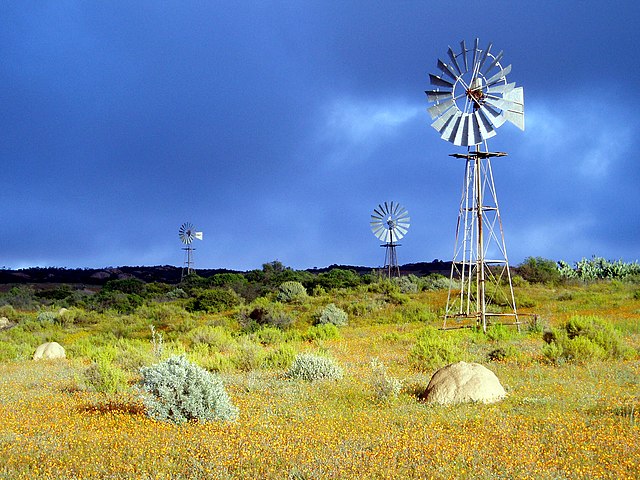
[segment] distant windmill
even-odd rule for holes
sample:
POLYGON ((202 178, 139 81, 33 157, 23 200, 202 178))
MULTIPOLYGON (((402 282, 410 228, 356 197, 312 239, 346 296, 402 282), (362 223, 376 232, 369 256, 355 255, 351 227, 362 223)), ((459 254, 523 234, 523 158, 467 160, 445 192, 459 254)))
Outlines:
POLYGON ((182 270, 181 279, 184 279, 186 268, 186 274, 187 276, 192 273, 194 264, 193 257, 193 251, 196 249, 191 246, 194 239, 203 240, 203 232, 196 231, 194 226, 190 222, 186 222, 181 225, 178 232, 181 242, 187 246, 182 248, 185 250, 185 259, 182 270))
POLYGON ((508 121, 524 131, 524 109, 523 88, 507 82, 506 75, 510 73, 511 65, 502 67, 503 52, 491 53, 492 43, 482 49, 477 38, 470 49, 462 40, 459 54, 449 47, 446 62, 438 59, 437 67, 440 71, 439 75, 430 74, 430 84, 437 88, 425 92, 432 105, 428 111, 434 121, 431 126, 439 132, 441 138, 459 146, 467 147, 466 153, 455 153, 450 156, 465 159, 465 175, 459 212, 449 294, 443 326, 447 328, 447 319, 475 318, 476 324, 486 330, 489 317, 495 319, 512 317, 519 329, 519 324, 490 159, 505 156, 505 152, 490 152, 486 140, 496 135, 496 129, 508 121))
POLYGON ((407 232, 410 225, 410 219, 408 211, 398 203, 393 201, 389 203, 380 204, 375 208, 371 217, 370 225, 373 233, 377 238, 385 243, 381 247, 386 247, 385 262, 384 267, 389 278, 393 276, 400 276, 400 272, 397 257, 396 247, 401 245, 396 242, 404 237, 407 232))

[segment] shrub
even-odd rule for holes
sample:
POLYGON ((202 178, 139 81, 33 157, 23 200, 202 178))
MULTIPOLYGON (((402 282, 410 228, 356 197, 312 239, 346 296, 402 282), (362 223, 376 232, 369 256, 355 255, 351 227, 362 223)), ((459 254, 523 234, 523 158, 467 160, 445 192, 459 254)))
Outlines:
POLYGON ((348 321, 348 316, 346 312, 340 308, 335 305, 334 303, 330 303, 320 311, 317 322, 320 324, 331 324, 337 326, 343 326, 347 325, 348 321))
POLYGON ((370 362, 370 366, 372 370, 370 381, 371 387, 374 393, 375 398, 379 401, 387 401, 397 397, 401 391, 402 385, 401 381, 388 375, 385 365, 375 357, 370 362))
POLYGON ((283 344, 269 351, 265 356, 263 362, 263 367, 265 368, 286 369, 290 367, 295 358, 296 354, 295 350, 290 344, 283 344))
POLYGON ((123 392, 128 388, 127 377, 124 371, 110 361, 105 359, 99 359, 91 364, 84 372, 80 382, 84 388, 101 393, 111 394, 123 392))
POLYGON ((497 348, 489 352, 488 357, 489 361, 502 361, 513 358, 519 358, 519 352, 517 348, 513 345, 508 345, 506 346, 497 348))
POLYGON ((286 281, 279 285, 278 291, 277 300, 283 302, 295 302, 304 301, 308 296, 307 292, 305 288, 300 282, 294 281, 286 281))
POLYGON ((220 351, 226 351, 232 348, 235 344, 235 340, 229 331, 220 326, 214 326, 206 325, 195 328, 187 334, 186 338, 194 345, 204 344, 214 348, 220 351))
POLYGON ((502 341, 508 339, 511 335, 510 331, 502 324, 494 324, 489 326, 486 333, 488 339, 494 341, 502 341))
POLYGON ((142 377, 139 386, 147 414, 151 418, 162 421, 169 421, 177 423, 193 420, 204 422, 212 420, 231 420, 237 418, 238 410, 232 403, 219 377, 190 362, 183 355, 171 357, 164 361, 149 367, 144 367, 140 370, 142 377))
POLYGON ((211 289, 199 290, 195 293, 195 297, 188 306, 188 310, 193 311, 203 311, 209 313, 215 313, 233 308, 241 303, 237 294, 232 290, 217 288, 213 288, 211 289))
POLYGON ((431 274, 421 279, 422 289, 425 290, 437 290, 448 289, 450 285, 450 279, 442 275, 438 274, 431 274))
POLYGON ((634 350, 625 343, 620 332, 609 323, 600 318, 593 316, 574 316, 567 321, 560 330, 545 331, 542 339, 547 343, 543 348, 543 354, 552 361, 557 361, 561 359, 579 361, 585 361, 609 358, 620 358, 625 359, 632 358, 635 354, 634 350))
POLYGON ((295 320, 284 311, 282 304, 278 302, 273 303, 263 296, 253 301, 249 307, 242 308, 238 315, 238 320, 243 329, 250 331, 255 330, 259 327, 265 325, 269 325, 284 329, 288 328, 295 320))
POLYGON ((37 321, 41 322, 42 323, 52 323, 56 320, 57 316, 55 312, 46 310, 43 310, 37 313, 37 321))
POLYGON ((463 355, 461 350, 454 342, 454 337, 452 333, 448 332, 443 334, 432 327, 426 327, 418 336, 417 341, 409 354, 409 362, 416 369, 424 371, 439 367, 461 360, 463 355))
POLYGON ((560 279, 560 271, 555 261, 542 258, 543 257, 527 257, 523 263, 516 268, 517 273, 526 280, 533 283, 557 283, 560 279))
POLYGON ((329 379, 333 380, 342 378, 343 374, 342 368, 336 364, 333 360, 329 358, 308 353, 301 353, 295 357, 286 374, 288 378, 310 381, 329 379))
POLYGON ((302 333, 302 339, 306 341, 323 340, 328 340, 338 338, 340 337, 340 333, 337 326, 329 323, 330 324, 321 324, 309 327, 306 332, 302 333))
POLYGON ((414 275, 408 275, 410 276, 397 277, 393 278, 392 282, 397 285, 401 293, 405 294, 418 292, 418 287, 419 279, 414 275))

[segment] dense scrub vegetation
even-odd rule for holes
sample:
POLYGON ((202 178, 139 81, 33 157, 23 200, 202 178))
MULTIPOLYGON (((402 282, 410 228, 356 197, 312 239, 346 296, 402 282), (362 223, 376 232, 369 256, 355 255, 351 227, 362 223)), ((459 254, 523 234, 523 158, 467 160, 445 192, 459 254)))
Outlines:
POLYGON ((363 275, 342 268, 320 273, 292 270, 275 261, 247 273, 219 273, 206 277, 193 275, 176 285, 130 278, 110 279, 100 289, 77 285, 9 285, 0 292, 0 457, 0 477, 107 478, 293 478, 418 477, 427 469, 443 477, 465 477, 475 467, 476 476, 558 478, 574 476, 578 464, 583 477, 637 477, 639 466, 625 461, 640 454, 640 396, 640 280, 635 263, 581 261, 574 266, 531 257, 512 271, 523 328, 490 325, 486 334, 474 329, 440 330, 450 281, 444 277, 407 275, 390 281, 374 271, 363 275), (494 370, 510 394, 502 405, 434 409, 419 401, 433 371, 458 360, 481 362, 494 370), (61 464, 42 456, 57 438, 31 433, 61 418, 69 419, 69 430, 61 447, 61 464), (50 340, 64 345, 69 360, 63 363, 30 362, 36 346, 50 340), (95 452, 72 447, 97 435, 103 439, 95 452), (174 427, 150 423, 147 416, 180 424, 174 427), (586 445, 594 449, 583 459, 577 445, 586 445), (23 424, 27 406, 35 423, 23 424), (48 417, 33 413, 36 407, 51 412, 48 417), (157 457, 163 453, 170 458, 159 467, 157 457), (504 457, 506 443, 516 456, 504 457), (111 453, 122 460, 105 464, 111 453))

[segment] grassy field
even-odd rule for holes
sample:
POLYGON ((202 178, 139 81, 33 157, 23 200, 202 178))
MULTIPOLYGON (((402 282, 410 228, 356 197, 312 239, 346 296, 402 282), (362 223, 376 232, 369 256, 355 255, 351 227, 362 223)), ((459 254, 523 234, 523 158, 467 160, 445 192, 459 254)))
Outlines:
POLYGON ((452 345, 456 359, 480 362, 496 373, 508 394, 506 400, 492 405, 470 404, 443 407, 426 404, 418 399, 438 365, 422 361, 415 351, 422 335, 438 326, 447 291, 428 291, 389 298, 388 293, 362 288, 323 292, 301 303, 287 304, 282 309, 298 320, 286 330, 263 328, 244 332, 235 321, 240 307, 215 314, 189 314, 176 308, 162 315, 142 309, 127 315, 74 313, 74 320, 35 326, 35 312, 19 312, 16 327, 0 332, 0 349, 8 358, 0 364, 0 478, 109 479, 264 478, 285 479, 360 478, 522 478, 543 479, 640 478, 640 302, 637 283, 603 282, 558 286, 526 285, 516 288, 525 313, 538 313, 538 325, 525 326, 519 335, 514 328, 493 330, 489 336, 468 330, 436 331, 437 340, 452 345), (130 384, 136 381, 137 367, 154 362, 149 324, 155 324, 164 339, 164 355, 184 351, 191 360, 218 372, 240 413, 237 421, 177 424, 150 420, 132 389, 120 386, 109 394, 87 387, 85 370, 101 355, 119 366, 130 384), (550 359, 544 355, 543 329, 557 328, 574 316, 596 316, 614 327, 632 353, 623 358, 550 359), (346 371, 341 380, 308 382, 288 379, 283 374, 292 354, 309 351, 329 355, 346 371), (349 323, 333 335, 322 335, 311 327, 314 310, 332 301, 349 313, 349 323), (58 340, 70 352, 67 360, 33 362, 24 356, 44 340, 58 340), (403 382, 400 394, 382 398, 376 394, 372 357, 386 365, 388 375, 403 382), (498 348, 505 352, 499 361, 488 360, 498 348))

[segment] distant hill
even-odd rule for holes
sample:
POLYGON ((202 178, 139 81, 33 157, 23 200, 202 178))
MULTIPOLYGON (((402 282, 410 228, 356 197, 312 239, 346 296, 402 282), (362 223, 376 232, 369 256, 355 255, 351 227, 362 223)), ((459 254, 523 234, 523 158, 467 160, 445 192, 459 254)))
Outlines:
MULTIPOLYGON (((110 267, 99 269, 69 269, 57 267, 36 267, 16 270, 0 269, 0 284, 32 284, 49 283, 101 285, 110 280, 119 279, 136 278, 146 282, 159 282, 171 284, 176 284, 180 282, 183 268, 174 266, 166 265, 162 266, 132 266, 110 267)), ((420 276, 436 273, 448 276, 450 272, 451 262, 437 261, 407 264, 400 267, 402 274, 412 274, 420 276)), ((312 273, 322 273, 336 268, 350 270, 363 274, 369 273, 379 267, 373 267, 342 265, 332 265, 324 268, 306 269, 312 273)), ((196 269, 196 273, 204 278, 220 273, 246 273, 241 271, 225 269, 196 269)))

